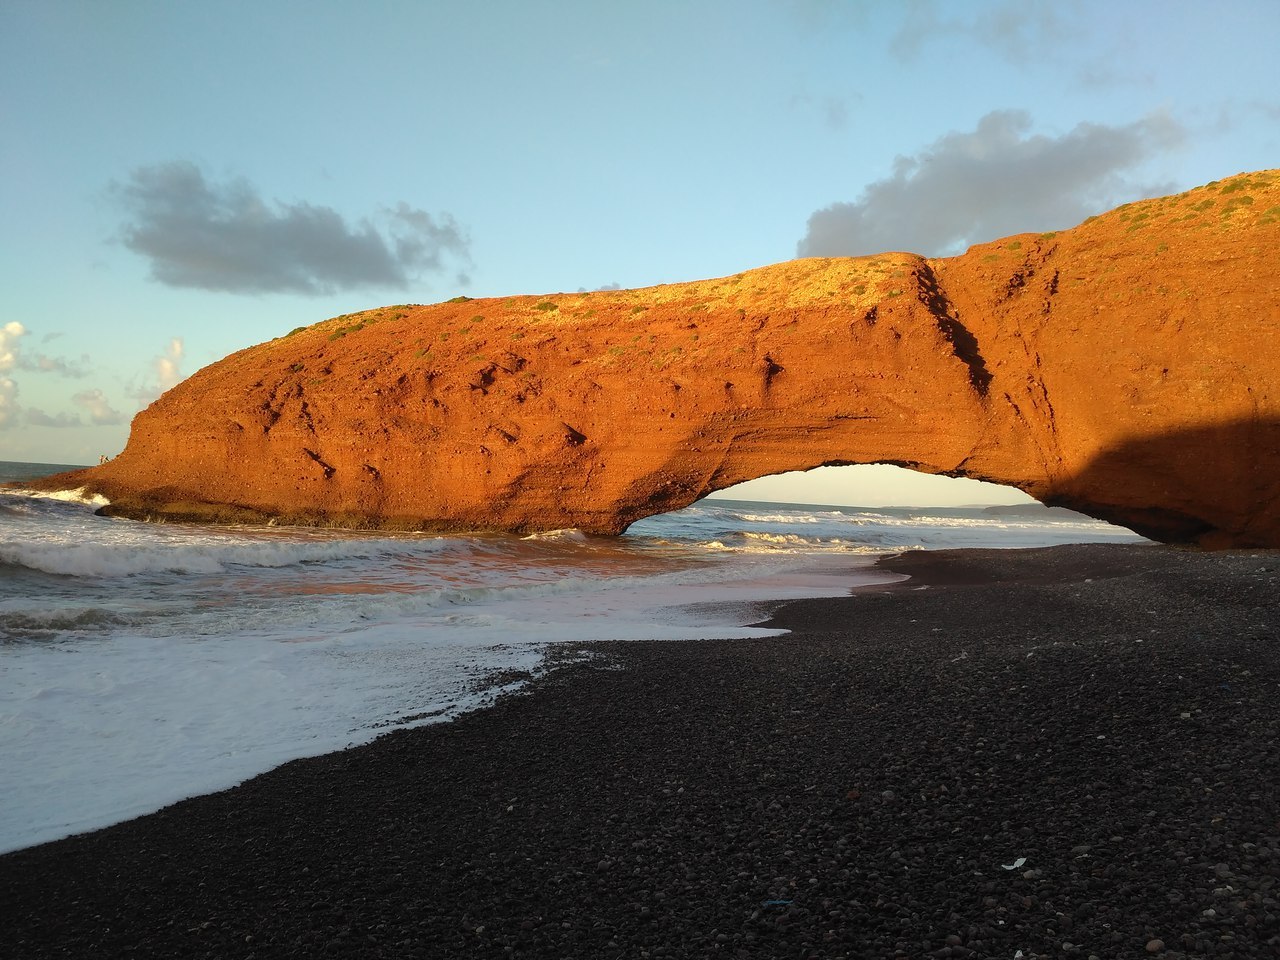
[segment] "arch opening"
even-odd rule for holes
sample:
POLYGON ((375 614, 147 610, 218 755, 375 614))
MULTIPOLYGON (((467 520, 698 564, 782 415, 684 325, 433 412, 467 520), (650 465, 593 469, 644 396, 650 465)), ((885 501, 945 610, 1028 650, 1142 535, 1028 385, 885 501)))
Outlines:
POLYGON ((846 464, 782 473, 747 481, 712 493, 686 509, 658 512, 628 527, 628 534, 654 536, 670 542, 690 538, 716 549, 749 553, 798 553, 813 554, 883 553, 906 549, 1009 548, 1043 547, 1069 543, 1140 542, 1145 538, 1132 530, 1066 508, 1047 506, 1017 488, 966 478, 943 477, 889 464, 846 464))
POLYGON ((765 502, 871 507, 990 506, 1036 504, 1037 500, 1016 488, 968 478, 957 478, 928 474, 889 464, 859 464, 840 466, 825 466, 806 471, 793 471, 743 482, 709 495, 708 499, 751 500, 765 502))

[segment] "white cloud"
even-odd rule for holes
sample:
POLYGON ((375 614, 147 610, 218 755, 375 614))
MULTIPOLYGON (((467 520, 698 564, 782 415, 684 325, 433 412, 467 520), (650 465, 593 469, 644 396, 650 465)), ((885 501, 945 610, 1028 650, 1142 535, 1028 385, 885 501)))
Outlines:
POLYGON ((1026 112, 1009 110, 987 113, 972 132, 949 132, 915 155, 897 157, 891 175, 868 185, 856 201, 835 203, 813 213, 798 248, 799 256, 854 256, 901 250, 933 256, 962 251, 968 245, 1016 233, 1064 228, 1126 200, 1169 191, 1173 185, 1137 182, 1128 174, 1155 155, 1180 143, 1184 130, 1165 114, 1154 114, 1124 126, 1082 123, 1059 137, 1031 134, 1031 118, 1026 112))
MULTIPOLYGON (((22 354, 20 341, 31 333, 22 323, 12 321, 0 326, 0 372, 17 368, 38 373, 54 373, 73 378, 87 376, 89 356, 83 355, 76 361, 41 353, 28 357, 22 354)), ((55 338, 60 334, 46 334, 40 339, 43 343, 55 338)))
MULTIPOLYGON (((19 363, 20 339, 28 332, 20 322, 12 321, 0 326, 0 373, 13 369, 19 363)), ((12 426, 16 421, 21 409, 17 402, 18 387, 15 381, 8 377, 0 377, 0 429, 12 426)))
POLYGON ((0 371, 6 371, 14 368, 19 363, 20 340, 28 332, 22 324, 16 321, 12 321, 0 326, 0 371))
POLYGON ((172 337, 162 353, 152 358, 150 362, 150 374, 143 380, 142 385, 129 389, 129 394, 144 406, 156 400, 159 396, 179 383, 184 377, 180 367, 185 354, 184 340, 180 337, 172 337))
POLYGON ((126 417, 112 407, 101 389, 95 388, 75 394, 72 399, 79 406, 87 411, 91 422, 95 425, 116 425, 126 422, 126 417))
POLYGON ((153 366, 161 394, 173 387, 183 379, 180 369, 180 365, 184 355, 184 340, 174 336, 165 352, 153 360, 153 366))
MULTIPOLYGON (((82 355, 79 363, 41 353, 29 358, 21 354, 20 340, 31 333, 22 324, 14 321, 0 326, 0 372, 16 369, 40 373, 54 373, 69 377, 84 377, 87 373, 88 355, 82 355)), ((12 427, 22 423, 38 427, 66 428, 85 425, 79 416, 64 412, 51 414, 38 407, 23 408, 17 401, 19 385, 10 377, 0 377, 0 428, 12 427)), ((123 417, 112 409, 99 389, 77 394, 72 400, 89 410, 94 424, 115 424, 123 422, 123 417)), ((58 335, 45 335, 41 342, 47 342, 58 335)))

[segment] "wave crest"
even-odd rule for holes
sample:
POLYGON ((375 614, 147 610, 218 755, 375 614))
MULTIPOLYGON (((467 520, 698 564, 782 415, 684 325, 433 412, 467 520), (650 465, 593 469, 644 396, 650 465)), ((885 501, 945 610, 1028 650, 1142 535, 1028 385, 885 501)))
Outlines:
POLYGON ((233 542, 189 539, 143 543, 127 538, 91 543, 71 543, 55 540, 31 543, 0 543, 0 562, 56 575, 91 577, 125 577, 149 574, 202 574, 223 573, 234 567, 275 568, 332 561, 410 558, 442 550, 441 541, 355 540, 303 541, 262 539, 233 542))

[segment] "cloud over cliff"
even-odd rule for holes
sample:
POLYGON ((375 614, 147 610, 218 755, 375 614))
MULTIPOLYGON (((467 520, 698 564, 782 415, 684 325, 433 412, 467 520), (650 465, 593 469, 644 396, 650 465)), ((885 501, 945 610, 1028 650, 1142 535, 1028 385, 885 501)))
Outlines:
POLYGON ((314 295, 365 287, 403 287, 420 274, 441 272, 449 261, 462 268, 470 264, 469 239, 450 215, 433 215, 402 202, 352 224, 334 209, 302 202, 265 201, 254 186, 242 178, 213 183, 192 163, 179 161, 134 169, 126 182, 114 184, 112 190, 129 215, 120 234, 125 247, 149 260, 153 279, 170 286, 245 294, 284 292, 314 295))
POLYGON ((19 339, 28 332, 23 325, 14 320, 0 326, 0 429, 13 425, 20 411, 17 400, 18 387, 14 380, 2 375, 18 363, 19 353, 19 339))
POLYGON ((127 422, 128 418, 113 408, 101 389, 94 388, 75 394, 72 399, 74 403, 84 409, 88 414, 91 422, 95 425, 113 425, 127 422))
POLYGON ((0 326, 0 372, 8 371, 19 363, 19 355, 20 340, 28 332, 23 324, 16 321, 12 321, 0 326))
POLYGON ((948 132, 918 154, 896 158, 892 174, 867 186, 855 202, 838 202, 813 213, 798 248, 799 256, 855 256, 899 249, 933 256, 959 252, 970 244, 1020 232, 1066 228, 1122 200, 1159 193, 1169 185, 1135 183, 1128 174, 1158 151, 1176 145, 1184 135, 1179 124, 1157 113, 1121 127, 1083 122, 1059 137, 1030 134, 1031 116, 1024 111, 1005 110, 985 114, 972 132, 948 132))

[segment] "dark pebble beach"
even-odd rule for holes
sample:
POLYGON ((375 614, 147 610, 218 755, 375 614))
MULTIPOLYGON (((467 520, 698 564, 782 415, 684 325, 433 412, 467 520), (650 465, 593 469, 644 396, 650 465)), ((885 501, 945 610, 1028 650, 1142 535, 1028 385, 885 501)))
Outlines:
POLYGON ((911 553, 881 563, 911 579, 842 598, 785 603, 768 623, 792 632, 763 640, 589 644, 517 693, 448 724, 391 733, 366 746, 289 764, 222 793, 192 799, 124 824, 0 857, 0 956, 18 958, 684 958, 1280 957, 1280 551, 1205 553, 1144 545, 911 553))

